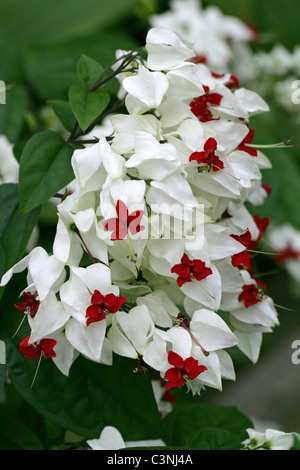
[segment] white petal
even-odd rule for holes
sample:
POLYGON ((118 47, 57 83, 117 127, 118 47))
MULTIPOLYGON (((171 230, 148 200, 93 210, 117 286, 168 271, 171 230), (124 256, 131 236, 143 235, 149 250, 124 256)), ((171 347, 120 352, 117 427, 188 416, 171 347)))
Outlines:
POLYGON ((146 47, 148 54, 147 61, 148 67, 152 70, 169 70, 177 66, 185 60, 195 56, 195 52, 182 41, 176 33, 166 28, 153 28, 147 33, 146 43, 146 47))
POLYGON ((72 164, 75 175, 79 180, 82 187, 85 188, 88 182, 101 166, 102 160, 100 152, 100 145, 99 143, 83 149, 76 149, 72 157, 72 164))
POLYGON ((269 107, 267 103, 263 99, 262 97, 255 92, 244 88, 238 88, 234 93, 235 97, 237 97, 242 106, 245 108, 246 112, 252 115, 258 114, 262 112, 266 112, 269 111, 269 107))
POLYGON ((37 247, 34 249, 27 255, 6 272, 2 277, 0 285, 1 287, 6 285, 12 277, 14 273, 18 273, 23 271, 28 265, 28 263, 31 257, 36 251, 41 252, 43 248, 39 247, 37 247))
POLYGON ((85 284, 92 293, 96 290, 98 290, 104 295, 109 293, 113 293, 117 295, 118 290, 115 286, 114 289, 111 284, 111 275, 109 267, 101 263, 96 263, 86 267, 88 268, 74 267, 72 268, 72 272, 85 284))
POLYGON ((143 348, 147 342, 154 332, 154 324, 151 317, 150 313, 146 305, 143 304, 136 307, 132 308, 128 314, 124 312, 118 312, 116 315, 117 320, 122 330, 131 342, 137 351, 142 354, 143 348))
POLYGON ((121 332, 117 322, 117 318, 115 314, 112 319, 112 325, 109 330, 107 334, 107 338, 111 344, 112 350, 114 353, 122 356, 131 358, 136 359, 138 356, 137 352, 126 336, 121 332))
POLYGON ((212 274, 209 275, 204 279, 200 281, 193 280, 192 282, 187 282, 182 285, 181 289, 183 293, 192 299, 204 305, 204 306, 216 311, 220 308, 221 295, 222 289, 221 278, 217 269, 214 265, 211 265, 212 274))
POLYGON ((142 65, 139 66, 138 74, 125 78, 122 83, 125 90, 143 103, 150 108, 154 108, 158 107, 162 100, 168 88, 168 80, 164 74, 160 72, 152 72, 147 69, 142 65))
POLYGON ((262 341, 262 332, 250 332, 250 333, 237 330, 236 329, 235 334, 240 342, 238 346, 241 351, 254 363, 256 363, 259 357, 262 341))
POLYGON ((151 367, 156 370, 164 372, 168 369, 170 365, 167 360, 167 351, 166 347, 167 343, 161 336, 155 333, 152 339, 146 346, 143 353, 143 360, 151 367))
POLYGON ((223 319, 217 314, 212 311, 205 309, 201 309, 194 312, 190 326, 190 330, 205 350, 212 351, 227 348, 236 345, 238 341, 237 339, 223 319))
POLYGON ((99 438, 100 439, 93 439, 87 440, 87 444, 94 450, 117 450, 125 448, 125 443, 119 431, 114 427, 110 426, 106 426, 103 430, 99 438))
POLYGON ((91 323, 88 327, 79 322, 75 318, 71 318, 67 323, 65 328, 66 336, 68 340, 73 346, 76 349, 82 354, 93 361, 99 362, 101 356, 102 348, 106 330, 106 321, 104 320, 97 322, 91 323))
POLYGON ((71 367, 74 361, 77 357, 79 353, 78 353, 67 339, 64 332, 59 332, 52 336, 57 342, 55 346, 55 350, 56 356, 52 359, 55 364, 58 368, 64 375, 68 376, 71 367))
POLYGON ((101 138, 99 143, 100 147, 100 150, 104 167, 110 177, 114 179, 124 176, 124 165, 125 161, 123 157, 112 150, 111 146, 104 137, 101 138))
POLYGON ((221 350, 219 351, 215 351, 218 356, 220 362, 221 370, 221 374, 222 378, 229 380, 235 380, 236 377, 232 359, 231 356, 225 351, 221 350))
POLYGON ((36 287, 37 292, 38 290, 39 299, 42 300, 47 296, 50 290, 54 284, 61 276, 64 271, 64 263, 57 259, 54 255, 49 256, 47 252, 42 249, 33 253, 29 260, 28 267, 32 280, 36 287))
POLYGON ((62 303, 57 300, 56 295, 51 291, 46 298, 40 303, 38 310, 31 324, 32 332, 31 330, 30 341, 33 343, 49 335, 63 327, 68 320, 70 316, 66 311, 62 303))

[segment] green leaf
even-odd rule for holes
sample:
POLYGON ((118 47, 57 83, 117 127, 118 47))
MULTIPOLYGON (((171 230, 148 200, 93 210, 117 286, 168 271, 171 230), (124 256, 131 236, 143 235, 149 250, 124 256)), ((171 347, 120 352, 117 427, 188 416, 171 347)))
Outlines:
POLYGON ((48 201, 55 193, 63 188, 73 180, 74 176, 71 164, 71 157, 74 151, 74 146, 65 142, 61 135, 51 130, 47 130, 34 135, 26 144, 23 151, 20 164, 19 179, 19 192, 20 210, 21 214, 25 214, 34 208, 48 201))
POLYGON ((43 450, 43 446, 38 436, 25 424, 10 412, 6 410, 4 405, 0 405, 0 420, 1 424, 0 431, 0 450, 43 450))
MULTIPOLYGON (((81 83, 77 74, 77 63, 83 53, 88 56, 107 67, 115 58, 115 51, 121 46, 126 50, 131 50, 136 49, 139 45, 132 37, 121 32, 112 30, 112 31, 101 32, 88 36, 77 38, 60 43, 59 48, 53 45, 49 46, 37 45, 27 48, 24 52, 24 67, 29 81, 34 92, 43 99, 57 99, 68 100, 68 91, 70 86, 81 83)), ((118 80, 114 80, 105 85, 105 89, 112 93, 116 94, 119 88, 118 80)), ((0 66, 1 64, 1 55, 0 57, 0 66)))
MULTIPOLYGON (((0 228, 0 277, 17 262, 20 260, 24 253, 26 247, 39 216, 40 209, 36 209, 25 215, 20 215, 18 205, 19 201, 18 192, 18 184, 9 183, 7 184, 0 185, 0 205, 1 209, 0 228)), ((0 298, 3 291, 3 287, 0 291, 0 298)))
POLYGON ((205 450, 237 450, 241 447, 241 443, 247 436, 246 429, 253 426, 250 420, 245 416, 235 407, 228 407, 207 403, 201 403, 194 405, 183 405, 175 409, 162 420, 166 435, 166 444, 173 446, 180 445, 190 449, 205 450))
POLYGON ((30 387, 37 363, 33 360, 24 359, 19 351, 8 340, 8 363, 11 382, 16 389, 29 404, 35 408, 38 413, 57 424, 86 438, 98 438, 103 428, 108 425, 117 427, 125 440, 132 440, 162 438, 161 422, 154 397, 150 378, 132 373, 137 362, 116 356, 113 367, 97 364, 80 356, 72 366, 69 377, 63 376, 51 360, 42 360, 34 386, 30 387))
POLYGON ((102 90, 97 90, 88 92, 85 87, 81 86, 73 85, 69 91, 69 98, 71 107, 83 132, 85 132, 95 119, 100 116, 110 101, 110 97, 108 93, 102 90))
POLYGON ((0 450, 43 450, 44 447, 42 443, 43 427, 43 419, 37 414, 33 408, 28 405, 13 388, 10 384, 6 384, 4 393, 1 398, 0 409, 0 420, 1 424, 0 429, 0 450))
POLYGON ((26 142, 20 141, 22 142, 17 142, 17 143, 13 145, 13 152, 14 156, 19 163, 20 163, 21 158, 23 150, 26 144, 26 142))
POLYGON ((98 62, 84 54, 83 53, 78 62, 77 67, 77 72, 80 79, 87 87, 91 86, 99 77, 104 70, 102 66, 98 62))
POLYGON ((6 374, 6 365, 0 363, 0 399, 3 392, 5 382, 6 374))
POLYGON ((24 122, 24 118, 27 105, 27 97, 25 88, 21 85, 14 85, 6 91, 6 104, 0 104, 0 134, 4 134, 10 142, 15 143, 19 138, 23 129, 24 122))
POLYGON ((76 122, 76 119, 72 110, 69 102, 68 101, 60 100, 49 100, 54 112, 63 125, 67 131, 72 132, 72 130, 76 122))
POLYGON ((7 40, 19 45, 37 43, 58 43, 67 38, 71 38, 96 31, 101 28, 108 28, 115 24, 126 17, 132 17, 132 13, 140 0, 111 0, 108 2, 105 0, 76 0, 47 0, 27 0, 26 3, 21 0, 1 0, 0 6, 1 28, 5 33, 7 40))
POLYGON ((294 435, 294 442, 292 448, 289 450, 300 450, 300 436, 299 434, 295 434, 297 435, 294 435))

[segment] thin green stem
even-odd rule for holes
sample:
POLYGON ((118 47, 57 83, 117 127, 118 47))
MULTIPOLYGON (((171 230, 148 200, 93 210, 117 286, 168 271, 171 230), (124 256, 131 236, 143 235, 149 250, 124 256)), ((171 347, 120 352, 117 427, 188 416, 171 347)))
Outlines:
POLYGON ((41 357, 40 355, 39 359, 35 372, 30 388, 32 388, 35 382, 39 368, 41 363, 42 355, 41 353, 41 357))
MULTIPOLYGON (((119 100, 121 101, 116 102, 108 111, 100 116, 91 123, 88 129, 84 132, 81 129, 78 133, 74 135, 73 140, 68 139, 67 142, 70 143, 77 143, 79 144, 84 143, 83 141, 77 140, 81 135, 83 135, 87 133, 96 125, 106 117, 111 114, 124 105, 124 100, 119 100)), ((84 142, 86 143, 98 143, 98 139, 96 142, 92 141, 92 142, 84 142)))
POLYGON ((23 317, 23 318, 20 323, 17 329, 11 339, 12 339, 16 336, 22 325, 26 317, 26 313, 23 317))
POLYGON ((79 231, 76 226, 75 232, 78 236, 86 251, 90 259, 93 264, 96 264, 96 262, 90 251, 87 246, 82 237, 79 231))

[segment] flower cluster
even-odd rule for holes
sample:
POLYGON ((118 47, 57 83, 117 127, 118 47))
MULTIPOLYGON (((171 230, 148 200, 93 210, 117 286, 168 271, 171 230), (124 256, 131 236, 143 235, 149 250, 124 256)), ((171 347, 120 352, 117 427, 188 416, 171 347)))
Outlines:
POLYGON ((167 27, 175 31, 183 38, 193 44, 196 52, 195 60, 206 64, 215 71, 220 71, 223 73, 234 58, 233 49, 233 45, 243 45, 257 40, 257 32, 250 26, 246 24, 237 17, 226 15, 215 5, 206 6, 204 9, 199 0, 171 0, 169 9, 163 13, 150 16, 149 20, 151 27, 167 27))
MULTIPOLYGON (((24 290, 25 299, 16 305, 27 315, 30 333, 20 351, 50 356, 63 374, 68 375, 71 366, 79 354, 93 361, 112 366, 114 354, 136 359, 138 372, 150 368, 158 372, 168 389, 185 386, 195 394, 207 386, 222 390, 222 379, 235 379, 234 365, 227 349, 237 345, 254 362, 258 359, 263 333, 271 331, 278 322, 276 310, 264 284, 257 279, 252 256, 270 221, 250 214, 244 203, 262 204, 270 192, 262 182, 262 169, 270 167, 270 161, 253 145, 254 132, 249 123, 250 116, 269 110, 267 104, 257 93, 240 87, 230 74, 215 74, 207 65, 196 60, 195 48, 184 41, 173 31, 165 28, 151 28, 147 35, 144 54, 138 55, 120 75, 120 94, 124 99, 127 113, 110 115, 111 135, 100 137, 97 143, 75 151, 71 159, 74 173, 73 191, 57 206, 58 220, 52 254, 37 246, 2 277, 1 285, 7 284, 13 274, 27 269, 27 286, 24 290)), ((127 51, 117 51, 117 58, 125 55, 127 51)))
POLYGON ((276 225, 272 224, 268 233, 268 240, 274 250, 274 261, 276 265, 284 267, 292 279, 298 284, 300 283, 300 232, 291 225, 287 223, 286 224, 276 225))

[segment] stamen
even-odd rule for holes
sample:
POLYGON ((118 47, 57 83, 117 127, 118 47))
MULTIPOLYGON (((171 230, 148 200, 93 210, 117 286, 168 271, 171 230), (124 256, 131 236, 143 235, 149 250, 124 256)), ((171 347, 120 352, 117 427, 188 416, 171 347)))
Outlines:
POLYGON ((27 313, 23 316, 23 318, 20 323, 17 329, 11 339, 12 339, 16 336, 22 325, 26 317, 27 313))
POLYGON ((35 382, 39 368, 41 363, 42 355, 42 353, 39 358, 39 359, 35 372, 33 379, 31 383, 30 388, 32 388, 35 382))
POLYGON ((185 325, 184 321, 182 321, 180 326, 184 328, 189 334, 191 338, 195 343, 198 347, 199 346, 202 352, 205 356, 209 356, 209 352, 205 350, 195 337, 191 332, 187 326, 185 325))
POLYGON ((281 142, 280 142, 273 144, 256 144, 246 143, 247 148, 248 147, 257 148, 276 148, 297 147, 297 144, 296 144, 292 142, 296 139, 295 138, 293 135, 291 138, 285 139, 281 142))

